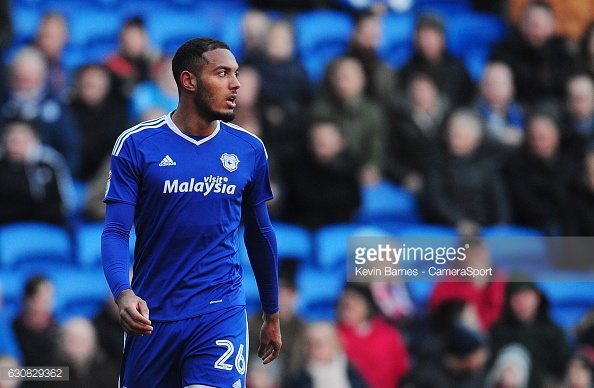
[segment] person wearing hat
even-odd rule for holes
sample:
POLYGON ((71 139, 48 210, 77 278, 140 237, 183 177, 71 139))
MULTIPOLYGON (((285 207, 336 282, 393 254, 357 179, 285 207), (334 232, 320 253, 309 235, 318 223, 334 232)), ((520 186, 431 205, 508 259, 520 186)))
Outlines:
POLYGON ((563 331, 549 316, 549 303, 547 298, 534 282, 521 278, 512 277, 506 286, 506 301, 502 318, 494 324, 490 331, 490 349, 492 355, 498 355, 503 348, 512 343, 516 343, 525 347, 532 361, 527 388, 540 388, 545 381, 554 381, 559 382, 564 372, 566 363, 569 357, 570 349, 563 331))

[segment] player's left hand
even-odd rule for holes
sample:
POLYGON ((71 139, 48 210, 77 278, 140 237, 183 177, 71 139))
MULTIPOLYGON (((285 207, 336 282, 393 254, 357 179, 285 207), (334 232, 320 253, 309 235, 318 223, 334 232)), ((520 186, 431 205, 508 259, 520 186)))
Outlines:
POLYGON ((263 360, 263 364, 267 364, 269 363, 278 357, 282 344, 280 328, 279 312, 272 314, 268 314, 264 313, 263 316, 264 321, 260 333, 260 345, 258 349, 258 356, 263 360))

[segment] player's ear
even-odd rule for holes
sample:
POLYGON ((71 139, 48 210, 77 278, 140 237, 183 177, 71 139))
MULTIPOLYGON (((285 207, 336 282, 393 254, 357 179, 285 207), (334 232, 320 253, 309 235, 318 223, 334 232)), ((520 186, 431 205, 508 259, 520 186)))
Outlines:
POLYGON ((181 84, 186 90, 191 91, 196 91, 197 85, 197 81, 196 76, 191 72, 186 70, 181 73, 180 78, 181 84))

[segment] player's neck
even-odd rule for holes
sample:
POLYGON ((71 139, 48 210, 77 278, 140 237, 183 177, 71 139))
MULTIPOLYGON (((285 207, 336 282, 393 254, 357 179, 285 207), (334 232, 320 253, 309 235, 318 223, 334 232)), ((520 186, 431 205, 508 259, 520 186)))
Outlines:
POLYGON ((217 121, 208 121, 198 115, 192 110, 185 109, 181 106, 172 114, 172 120, 177 127, 184 133, 191 136, 208 136, 213 133, 217 126, 217 121))

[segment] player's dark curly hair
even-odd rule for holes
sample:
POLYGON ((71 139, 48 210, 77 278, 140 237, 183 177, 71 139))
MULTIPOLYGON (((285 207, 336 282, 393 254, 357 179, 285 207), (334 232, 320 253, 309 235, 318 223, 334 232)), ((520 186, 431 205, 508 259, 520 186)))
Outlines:
POLYGON ((225 49, 230 50, 229 46, 225 43, 215 39, 204 37, 192 39, 183 44, 176 52, 172 60, 172 72, 179 90, 181 91, 180 76, 183 71, 187 70, 195 74, 199 74, 203 65, 207 63, 207 62, 203 55, 206 52, 218 49, 225 49))

